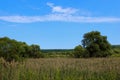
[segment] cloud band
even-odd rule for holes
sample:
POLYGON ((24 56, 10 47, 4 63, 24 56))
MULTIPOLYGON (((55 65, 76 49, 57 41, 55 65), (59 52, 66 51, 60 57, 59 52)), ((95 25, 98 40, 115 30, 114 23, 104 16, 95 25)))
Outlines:
POLYGON ((54 21, 68 22, 72 22, 85 23, 96 23, 111 22, 120 22, 120 18, 110 17, 91 17, 77 16, 70 15, 60 14, 49 14, 51 15, 39 16, 0 16, 0 20, 9 22, 20 23, 28 23, 39 22, 54 21))

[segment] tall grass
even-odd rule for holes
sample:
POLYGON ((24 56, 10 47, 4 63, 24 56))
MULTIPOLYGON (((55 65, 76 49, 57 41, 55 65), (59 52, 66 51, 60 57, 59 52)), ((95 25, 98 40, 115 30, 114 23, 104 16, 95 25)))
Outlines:
POLYGON ((120 80, 120 58, 99 58, 83 59, 65 58, 46 58, 42 59, 30 59, 26 60, 23 62, 13 62, 9 63, 5 61, 3 60, 5 59, 0 59, 0 80, 120 80))

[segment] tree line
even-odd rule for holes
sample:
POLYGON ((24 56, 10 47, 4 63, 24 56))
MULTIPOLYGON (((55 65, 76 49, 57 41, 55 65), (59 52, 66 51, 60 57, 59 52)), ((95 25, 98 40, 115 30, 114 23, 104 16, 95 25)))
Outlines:
POLYGON ((81 42, 82 45, 75 46, 75 48, 74 49, 66 50, 58 50, 60 49, 56 50, 57 49, 50 51, 52 50, 41 50, 39 45, 34 44, 30 45, 29 45, 24 42, 17 41, 13 39, 11 39, 7 37, 0 38, 0 57, 2 57, 7 61, 11 61, 13 60, 18 61, 25 58, 33 58, 54 57, 69 57, 82 58, 99 57, 108 57, 112 55, 115 56, 120 56, 120 50, 119 46, 111 46, 111 45, 108 41, 106 36, 100 35, 102 34, 98 31, 90 31, 92 32, 85 33, 83 36, 83 38, 81 42))

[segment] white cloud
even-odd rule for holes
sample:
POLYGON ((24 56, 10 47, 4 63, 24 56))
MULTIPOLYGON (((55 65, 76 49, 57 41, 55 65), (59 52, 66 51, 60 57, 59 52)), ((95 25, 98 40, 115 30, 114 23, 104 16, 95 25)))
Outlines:
POLYGON ((55 4, 48 2, 47 1, 47 5, 50 7, 55 7, 53 5, 55 4))
POLYGON ((0 20, 9 22, 18 23, 28 23, 39 22, 54 21, 68 22, 72 22, 85 23, 96 23, 111 22, 120 22, 120 18, 112 17, 90 17, 92 16, 88 17, 79 15, 74 15, 76 14, 78 10, 77 9, 69 8, 63 8, 60 6, 54 6, 54 4, 52 3, 47 3, 48 6, 52 8, 52 13, 48 14, 49 15, 37 16, 0 16, 0 20))
POLYGON ((70 15, 60 14, 49 14, 51 15, 39 16, 2 16, 1 15, 0 20, 11 22, 20 23, 27 23, 38 22, 53 21, 58 21, 67 22, 71 22, 86 23, 96 23, 111 22, 120 22, 120 18, 108 17, 91 17, 77 16, 70 15))
POLYGON ((54 6, 54 4, 52 3, 47 3, 48 6, 52 8, 52 12, 54 13, 58 13, 69 14, 73 14, 77 12, 79 10, 72 8, 63 8, 60 6, 54 6))

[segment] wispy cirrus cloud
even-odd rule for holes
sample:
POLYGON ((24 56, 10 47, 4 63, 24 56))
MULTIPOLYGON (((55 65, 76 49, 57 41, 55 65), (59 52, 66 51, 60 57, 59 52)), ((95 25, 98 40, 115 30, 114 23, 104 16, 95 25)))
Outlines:
POLYGON ((51 6, 52 12, 47 15, 37 16, 0 16, 0 20, 9 22, 18 23, 28 23, 39 22, 54 21, 68 22, 72 22, 85 23, 96 23, 111 22, 120 22, 120 18, 112 17, 93 17, 89 16, 88 18, 88 16, 74 15, 79 11, 78 9, 70 8, 64 8, 60 6, 56 6, 52 3, 47 3, 47 4, 50 8, 51 6))

